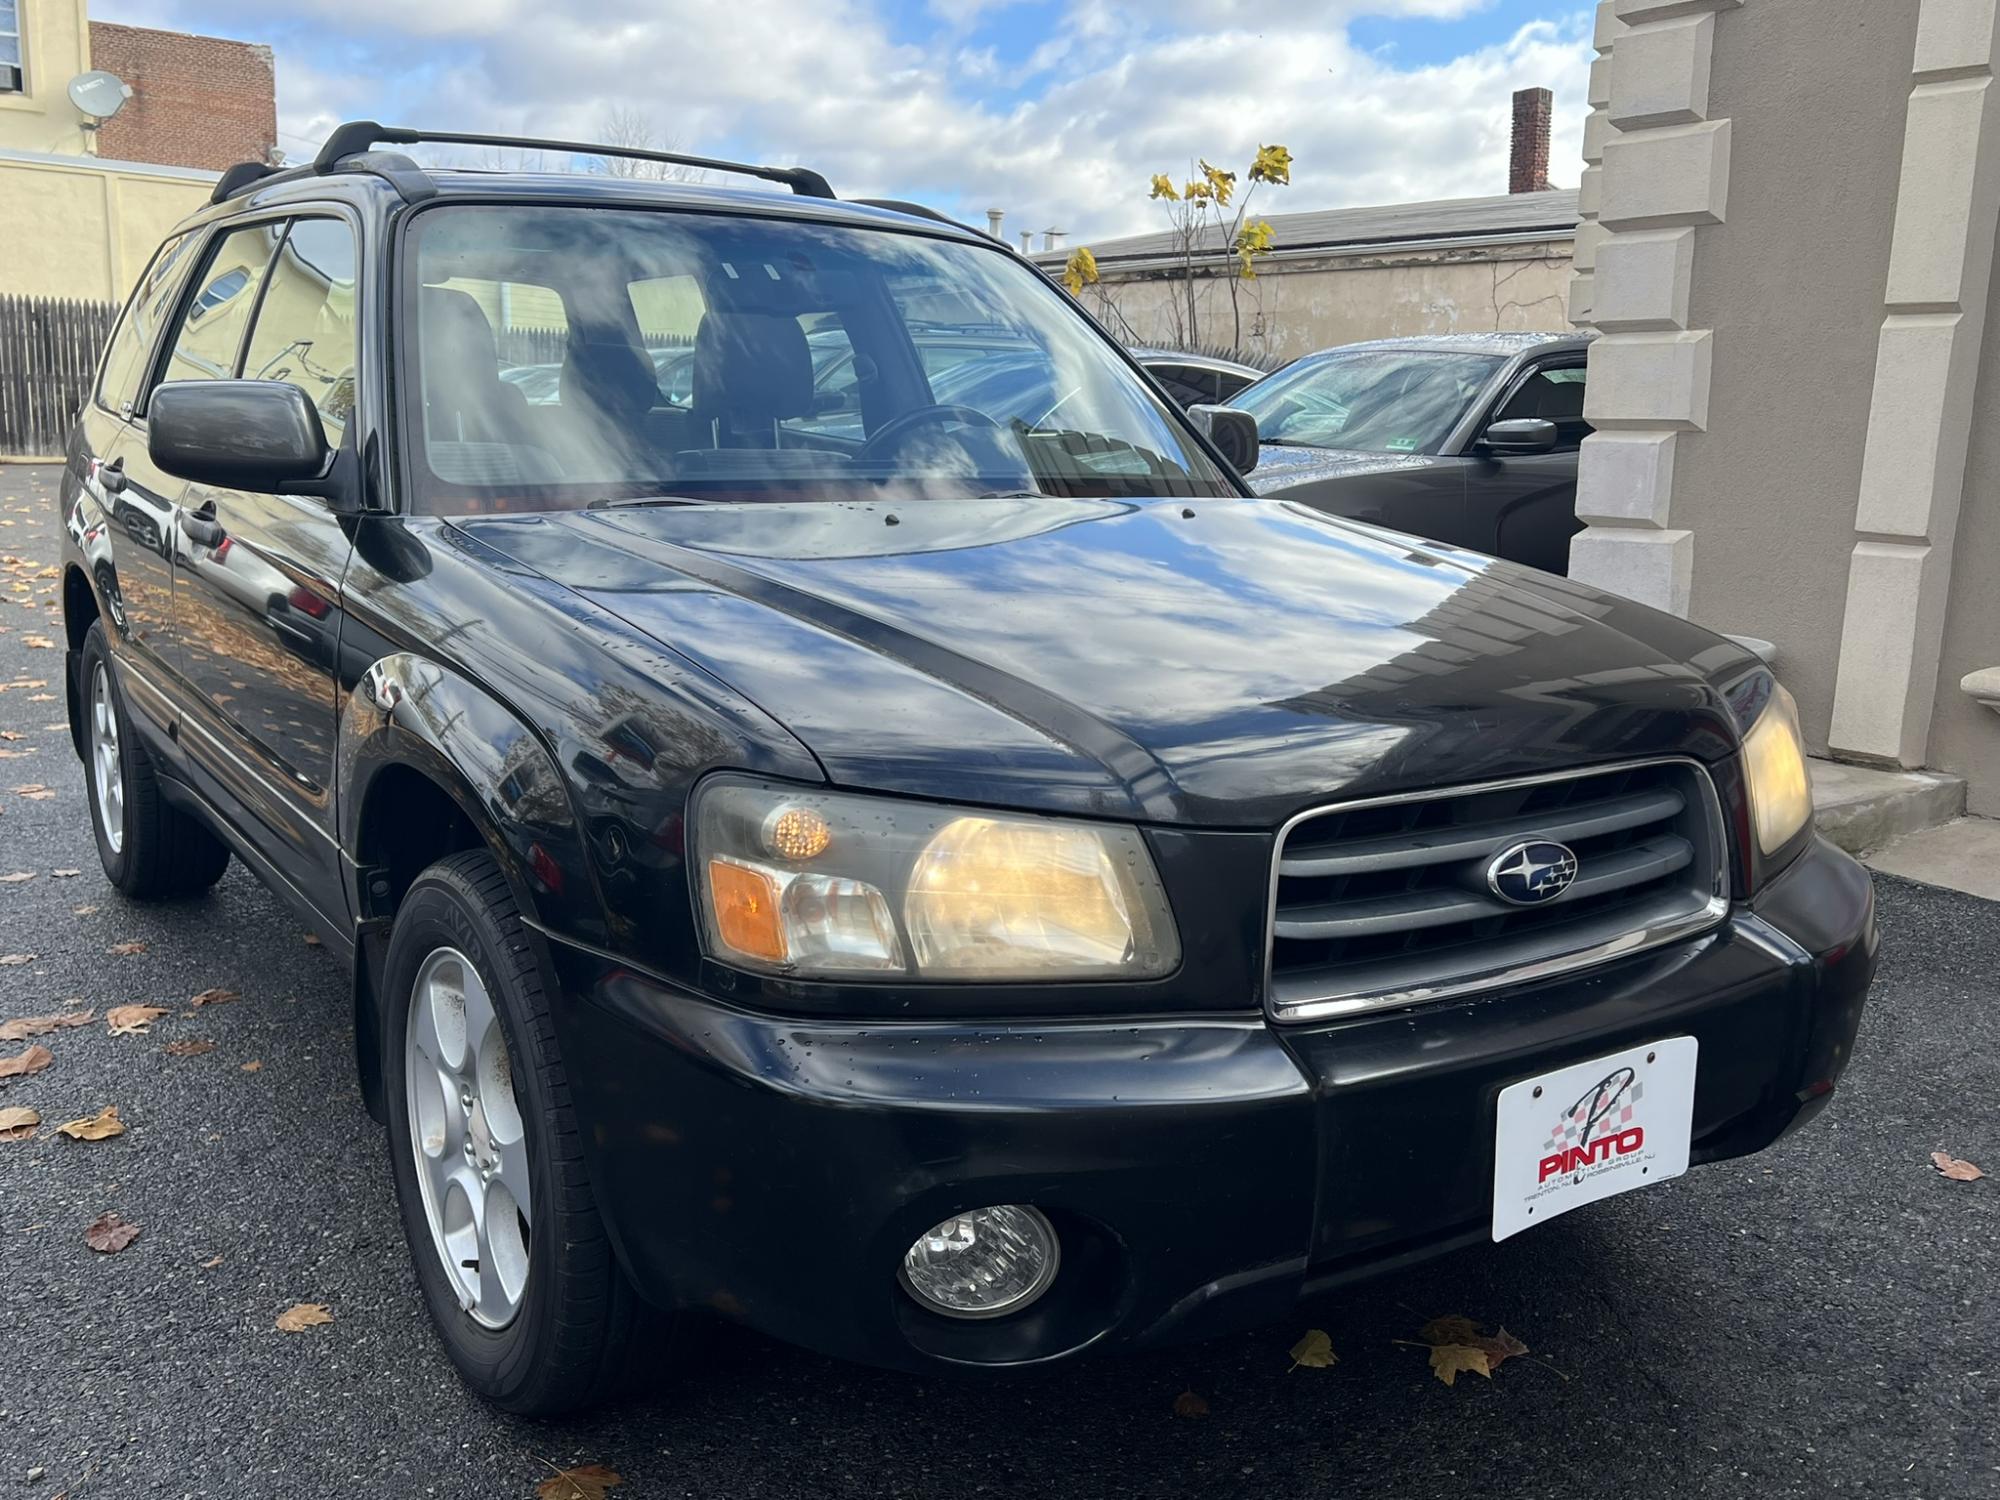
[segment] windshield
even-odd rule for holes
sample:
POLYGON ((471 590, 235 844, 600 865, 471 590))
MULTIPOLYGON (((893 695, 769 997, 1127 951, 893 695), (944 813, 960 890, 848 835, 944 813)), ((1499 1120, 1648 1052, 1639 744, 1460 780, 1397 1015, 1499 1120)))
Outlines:
POLYGON ((1231 403, 1255 416, 1262 442, 1383 453, 1434 454, 1505 359, 1489 355, 1378 348, 1343 351, 1301 362, 1241 392, 1231 403))
POLYGON ((1028 494, 1099 498, 1233 496, 1237 489, 1061 293, 1008 253, 924 236, 767 219, 604 208, 462 206, 426 210, 412 225, 416 380, 411 417, 418 507, 443 512, 564 508, 623 501, 971 498, 1028 494))

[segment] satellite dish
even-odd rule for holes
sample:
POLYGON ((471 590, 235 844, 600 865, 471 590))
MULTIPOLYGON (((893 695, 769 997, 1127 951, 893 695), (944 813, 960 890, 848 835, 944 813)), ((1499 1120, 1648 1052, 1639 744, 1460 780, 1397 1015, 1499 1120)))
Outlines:
POLYGON ((68 85, 69 97, 79 111, 99 122, 114 117, 133 94, 133 89, 115 74, 102 70, 91 70, 78 75, 68 85))

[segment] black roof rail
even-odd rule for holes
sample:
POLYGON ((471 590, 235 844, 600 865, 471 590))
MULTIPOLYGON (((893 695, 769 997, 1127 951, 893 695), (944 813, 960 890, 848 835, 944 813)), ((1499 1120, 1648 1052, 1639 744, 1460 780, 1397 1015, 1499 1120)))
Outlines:
POLYGON ((253 184, 277 173, 280 169, 262 162, 247 161, 233 164, 221 174, 211 193, 210 204, 219 204, 245 190, 253 184))
POLYGON ((650 149, 479 133, 430 131, 385 126, 373 121, 356 121, 339 124, 326 138, 313 163, 315 172, 329 173, 344 159, 365 153, 384 162, 407 160, 369 149, 375 145, 443 144, 496 146, 514 149, 545 150, 597 157, 611 156, 655 161, 756 177, 789 186, 795 194, 831 199, 837 197, 824 176, 808 168, 763 166, 650 149))
POLYGON ((858 205, 878 208, 924 218, 977 234, 981 232, 930 207, 913 201, 885 198, 849 199, 858 205))

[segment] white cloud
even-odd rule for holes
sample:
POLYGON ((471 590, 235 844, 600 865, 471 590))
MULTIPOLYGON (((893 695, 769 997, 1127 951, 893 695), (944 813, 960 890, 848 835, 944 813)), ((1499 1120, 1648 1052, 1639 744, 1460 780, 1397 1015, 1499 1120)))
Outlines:
POLYGON ((1293 0, 1074 0, 1024 66, 1009 67, 966 36, 982 0, 935 0, 959 25, 924 46, 898 40, 869 0, 756 0, 755 6, 661 5, 655 0, 425 0, 294 0, 275 29, 267 6, 239 0, 108 0, 101 8, 271 39, 279 46, 280 123, 294 156, 338 118, 366 112, 389 121, 589 139, 611 106, 638 108, 685 149, 810 163, 846 194, 926 197, 974 214, 989 205, 1008 207, 1014 227, 1057 225, 1088 239, 1159 226, 1144 189, 1152 171, 1182 172, 1196 155, 1241 168, 1259 143, 1283 141, 1295 155, 1294 187, 1259 196, 1261 212, 1504 192, 1511 91, 1543 84, 1557 90, 1556 181, 1576 181, 1589 50, 1585 13, 1530 25, 1506 42, 1434 67, 1406 68, 1351 46, 1344 25, 1359 14, 1458 16, 1489 0, 1329 0, 1306 11, 1293 0), (312 41, 313 32, 347 39, 335 53, 312 41))

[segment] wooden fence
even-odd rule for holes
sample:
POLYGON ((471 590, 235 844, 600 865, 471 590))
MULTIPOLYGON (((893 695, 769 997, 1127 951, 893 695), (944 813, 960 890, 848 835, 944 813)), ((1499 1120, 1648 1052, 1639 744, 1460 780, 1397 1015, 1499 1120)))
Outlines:
POLYGON ((63 451, 71 423, 88 394, 98 357, 119 309, 107 302, 0 295, 0 456, 56 456, 63 451))
MULTIPOLYGON (((559 365, 564 361, 568 337, 567 331, 558 327, 502 327, 495 329, 497 349, 502 367, 517 367, 531 365, 559 365)), ((645 330, 640 336, 648 350, 692 347, 693 341, 689 336, 645 330)))

